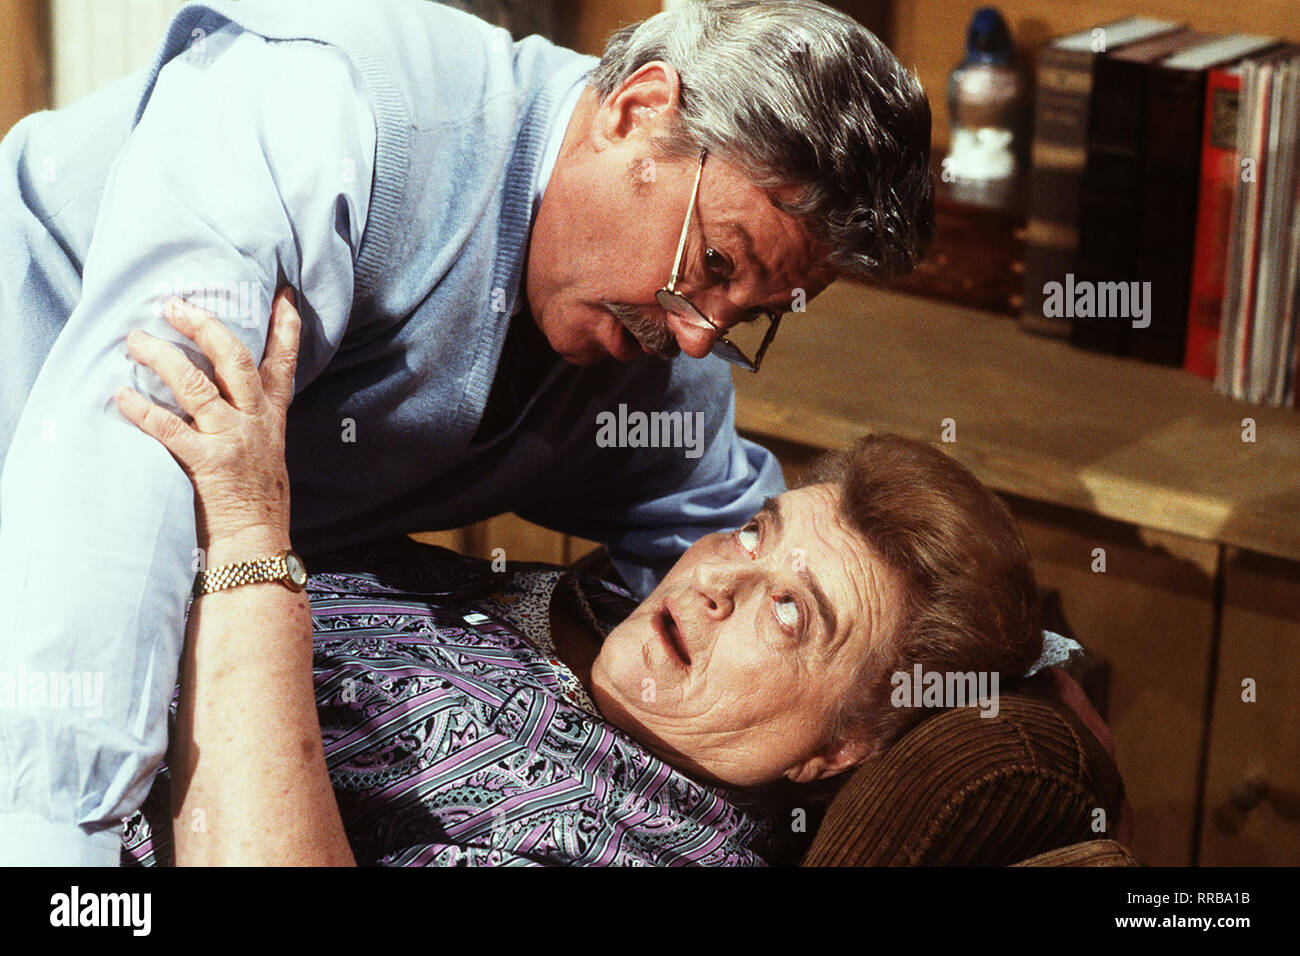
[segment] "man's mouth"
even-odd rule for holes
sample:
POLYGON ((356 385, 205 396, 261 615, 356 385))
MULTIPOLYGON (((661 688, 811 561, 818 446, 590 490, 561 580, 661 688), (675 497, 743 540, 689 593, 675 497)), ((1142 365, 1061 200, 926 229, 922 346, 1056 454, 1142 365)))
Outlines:
POLYGON ((621 323, 621 331, 632 338, 643 354, 648 354, 666 360, 673 358, 680 352, 680 347, 666 324, 656 321, 637 308, 623 303, 606 301, 601 304, 621 323))
POLYGON ((685 645, 678 623, 665 603, 652 619, 654 628, 669 651, 685 666, 689 667, 691 662, 690 657, 685 645))
POLYGON ((630 361, 638 357, 641 353, 640 346, 636 339, 621 325, 613 323, 606 334, 601 335, 600 339, 607 352, 616 360, 622 362, 630 361))

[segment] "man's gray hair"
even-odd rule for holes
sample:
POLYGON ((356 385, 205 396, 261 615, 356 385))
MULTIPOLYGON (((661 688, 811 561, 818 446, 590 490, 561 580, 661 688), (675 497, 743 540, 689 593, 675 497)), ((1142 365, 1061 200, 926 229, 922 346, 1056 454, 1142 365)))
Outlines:
POLYGON ((915 74, 904 68, 878 37, 847 15, 812 0, 698 0, 622 28, 612 35, 591 80, 603 100, 645 63, 662 60, 680 75, 680 101, 675 126, 661 147, 665 156, 697 155, 702 147, 741 167, 759 189, 802 186, 794 202, 773 201, 776 207, 800 220, 810 235, 832 249, 828 264, 843 273, 872 278, 909 272, 934 236, 933 185, 929 167, 931 118, 928 100, 915 74))

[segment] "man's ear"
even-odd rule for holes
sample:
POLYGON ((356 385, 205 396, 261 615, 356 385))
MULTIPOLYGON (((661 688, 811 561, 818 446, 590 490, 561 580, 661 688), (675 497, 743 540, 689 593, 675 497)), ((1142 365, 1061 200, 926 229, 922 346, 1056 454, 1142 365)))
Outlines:
POLYGON ((809 783, 836 775, 860 763, 872 754, 873 748, 869 741, 861 739, 849 739, 833 745, 788 769, 784 775, 794 783, 809 783))
POLYGON ((609 143, 635 136, 647 141, 662 133, 668 126, 668 111, 677 108, 680 91, 680 77, 671 65, 656 60, 643 64, 600 104, 593 126, 593 140, 609 143))

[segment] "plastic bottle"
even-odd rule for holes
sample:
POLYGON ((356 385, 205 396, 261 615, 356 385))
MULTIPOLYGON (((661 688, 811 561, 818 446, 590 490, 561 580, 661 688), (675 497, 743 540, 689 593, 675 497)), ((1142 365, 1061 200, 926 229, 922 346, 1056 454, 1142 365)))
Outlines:
POLYGON ((983 7, 975 13, 969 25, 965 59, 951 72, 947 92, 951 129, 950 151, 943 161, 943 174, 946 181, 972 180, 977 181, 1005 180, 1014 176, 1019 164, 1017 153, 1022 151, 1026 109, 1026 83, 1015 63, 1009 30, 1002 16, 994 7, 983 7))

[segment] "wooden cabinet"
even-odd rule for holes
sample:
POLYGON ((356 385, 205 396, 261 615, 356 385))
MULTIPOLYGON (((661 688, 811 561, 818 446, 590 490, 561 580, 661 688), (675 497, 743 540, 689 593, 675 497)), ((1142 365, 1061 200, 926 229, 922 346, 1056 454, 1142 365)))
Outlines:
POLYGON ((1215 674, 1199 860, 1208 865, 1295 865, 1300 859, 1300 565, 1234 549, 1225 562, 1222 620, 1215 674))
POLYGON ((1144 862, 1154 865, 1190 865, 1193 861, 1197 793, 1214 630, 1214 576, 1218 549, 1214 544, 1148 531, 1108 519, 1020 499, 1008 501, 1026 537, 1039 587, 1058 590, 1064 615, 1079 642, 1110 665, 1104 716, 1115 737, 1116 756, 1134 814, 1133 849, 1144 862), (1098 570, 1098 556, 1104 556, 1105 571, 1098 570))
POLYGON ((1135 817, 1134 849, 1148 865, 1300 863, 1300 736, 1300 414, 1257 407, 1216 396, 1208 384, 1182 372, 1070 349, 1067 345, 1019 333, 1013 320, 986 312, 840 282, 785 323, 760 376, 737 372, 737 427, 778 454, 791 481, 821 449, 843 447, 867 431, 890 431, 936 443, 1004 497, 1023 528, 1040 587, 1058 590, 1065 618, 1082 644, 1109 664, 1107 716, 1135 817), (1242 680, 1254 679, 1258 699, 1242 701, 1242 680), (1096 553, 1105 555, 1105 571, 1093 570, 1096 553))
POLYGON ((420 542, 445 547, 465 554, 490 560, 499 557, 509 561, 531 561, 570 564, 601 546, 597 542, 558 533, 529 522, 513 514, 507 514, 453 530, 411 533, 410 537, 420 542))

